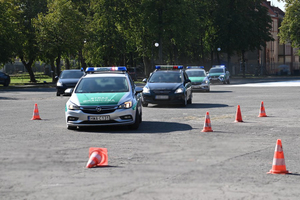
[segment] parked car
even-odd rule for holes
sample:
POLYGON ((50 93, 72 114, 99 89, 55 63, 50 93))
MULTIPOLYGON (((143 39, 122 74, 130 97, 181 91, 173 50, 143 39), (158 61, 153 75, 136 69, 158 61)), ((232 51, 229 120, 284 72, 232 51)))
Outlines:
POLYGON ((192 90, 195 91, 204 91, 209 92, 210 90, 210 81, 207 76, 206 71, 205 71, 203 66, 187 66, 186 72, 188 76, 192 83, 192 90))
POLYGON ((209 70, 208 75, 208 77, 211 83, 218 83, 229 84, 230 82, 230 73, 226 67, 224 66, 226 65, 215 65, 209 70))
POLYGON ((66 70, 62 71, 59 77, 57 77, 56 76, 57 82, 56 90, 57 88, 56 96, 60 96, 61 94, 65 94, 65 90, 69 88, 74 88, 76 85, 78 81, 84 74, 85 73, 81 70, 77 69, 72 69, 70 70, 66 70))
POLYGON ((154 104, 178 104, 184 106, 188 104, 192 104, 192 86, 191 81, 182 66, 168 66, 163 65, 159 66, 156 66, 156 71, 152 72, 149 78, 142 81, 146 83, 143 89, 142 98, 143 96, 142 106, 147 107, 149 103, 154 104))
POLYGON ((6 87, 9 86, 10 82, 10 76, 7 74, 3 72, 0 72, 0 84, 4 84, 2 85, 6 87))

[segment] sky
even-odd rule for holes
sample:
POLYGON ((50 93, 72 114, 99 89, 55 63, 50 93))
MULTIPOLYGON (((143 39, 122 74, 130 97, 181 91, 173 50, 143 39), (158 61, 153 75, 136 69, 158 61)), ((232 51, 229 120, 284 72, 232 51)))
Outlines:
POLYGON ((285 10, 284 6, 286 4, 283 2, 279 2, 276 0, 269 0, 271 1, 271 5, 276 6, 274 7, 279 7, 282 11, 286 11, 285 10))

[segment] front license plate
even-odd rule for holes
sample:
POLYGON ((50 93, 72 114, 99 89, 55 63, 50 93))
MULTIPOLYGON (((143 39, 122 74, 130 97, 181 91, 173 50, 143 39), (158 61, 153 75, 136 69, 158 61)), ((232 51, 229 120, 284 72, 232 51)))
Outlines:
POLYGON ((108 115, 106 116, 99 116, 93 117, 95 116, 90 116, 88 117, 89 121, 106 121, 110 120, 110 116, 108 115))
POLYGON ((197 88, 201 88, 201 86, 197 85, 191 87, 195 89, 197 88))
POLYGON ((169 99, 169 96, 167 95, 157 95, 156 94, 155 99, 169 99))
POLYGON ((218 80, 218 78, 212 78, 212 80, 218 80))

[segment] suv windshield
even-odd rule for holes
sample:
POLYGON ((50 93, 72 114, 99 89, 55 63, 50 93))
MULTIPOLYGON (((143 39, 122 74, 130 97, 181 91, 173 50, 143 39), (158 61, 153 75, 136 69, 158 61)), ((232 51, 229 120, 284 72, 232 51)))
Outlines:
POLYGON ((70 71, 66 70, 61 73, 59 78, 62 79, 67 79, 78 78, 78 79, 82 77, 84 73, 82 72, 84 71, 70 71))
POLYGON ((90 78, 84 78, 79 82, 77 87, 75 93, 105 93, 124 92, 128 92, 129 90, 128 83, 125 77, 92 77, 90 78))
POLYGON ((210 73, 224 73, 224 69, 222 68, 211 68, 209 72, 210 73))
POLYGON ((158 71, 154 73, 153 73, 149 80, 150 83, 181 83, 182 81, 182 76, 180 72, 176 71, 172 72, 170 71, 166 72, 158 71))

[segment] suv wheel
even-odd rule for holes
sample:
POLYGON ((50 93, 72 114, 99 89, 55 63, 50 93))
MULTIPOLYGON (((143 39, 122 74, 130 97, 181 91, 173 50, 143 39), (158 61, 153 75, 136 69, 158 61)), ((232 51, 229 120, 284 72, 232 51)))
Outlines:
POLYGON ((134 124, 130 125, 129 124, 129 129, 133 130, 137 130, 138 129, 141 122, 141 116, 139 112, 138 113, 138 109, 137 108, 135 120, 134 124))

